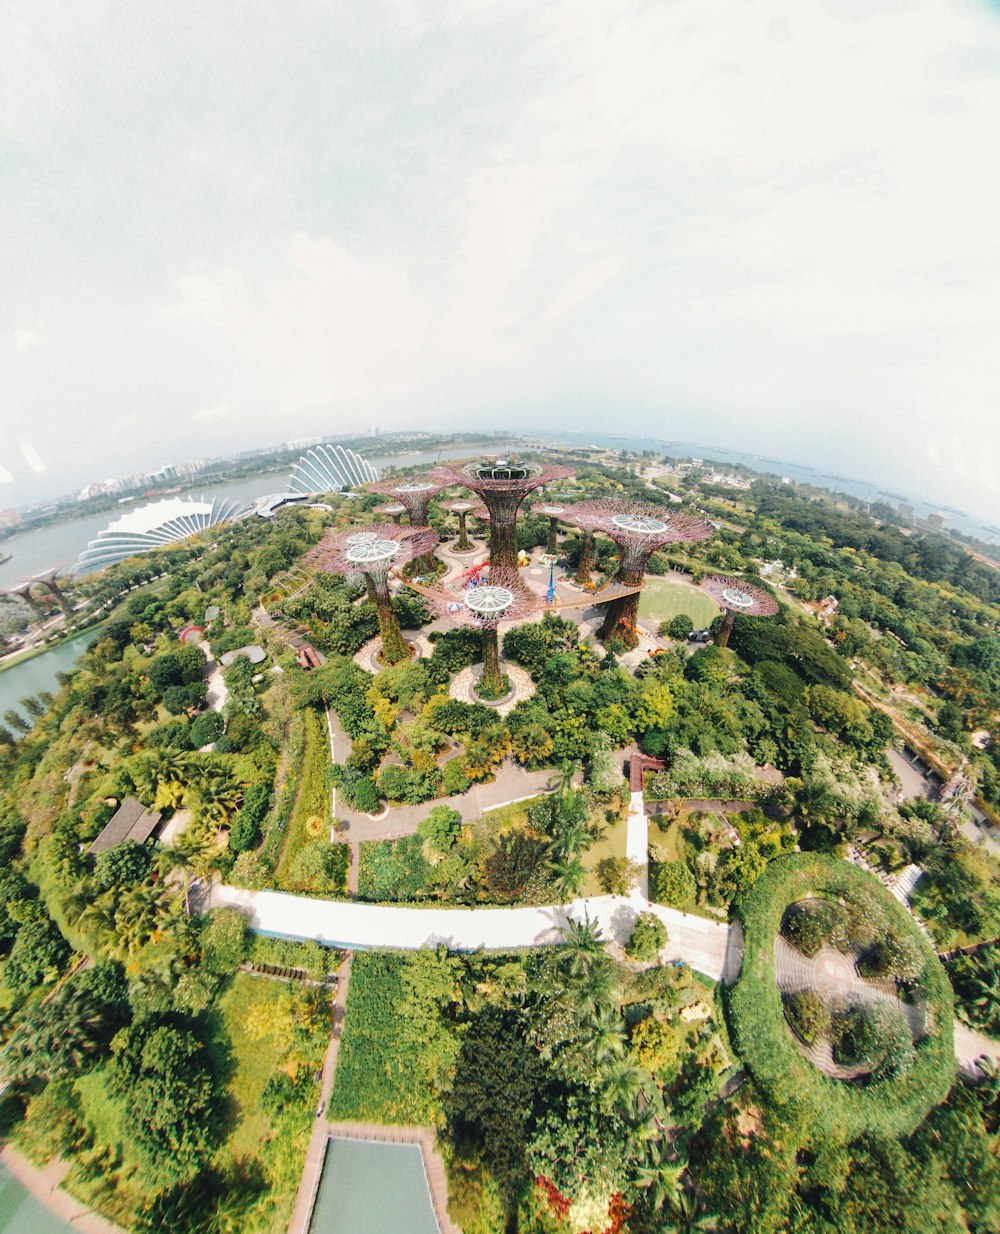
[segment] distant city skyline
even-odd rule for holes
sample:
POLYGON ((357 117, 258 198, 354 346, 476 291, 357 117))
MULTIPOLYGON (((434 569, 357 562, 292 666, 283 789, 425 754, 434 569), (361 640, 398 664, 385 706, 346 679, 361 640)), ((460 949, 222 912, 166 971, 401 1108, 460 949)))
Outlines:
POLYGON ((340 7, 301 2, 269 10, 157 0, 123 10, 106 0, 37 0, 0 13, 0 147, 6 190, 0 206, 0 507, 20 506, 110 477, 288 439, 381 429, 635 432, 758 453, 853 476, 998 522, 1000 511, 999 361, 994 334, 1000 310, 1000 181, 988 156, 1000 127, 1000 13, 987 1, 764 0, 751 8, 718 0, 568 0, 543 6, 520 0, 469 0, 340 7))

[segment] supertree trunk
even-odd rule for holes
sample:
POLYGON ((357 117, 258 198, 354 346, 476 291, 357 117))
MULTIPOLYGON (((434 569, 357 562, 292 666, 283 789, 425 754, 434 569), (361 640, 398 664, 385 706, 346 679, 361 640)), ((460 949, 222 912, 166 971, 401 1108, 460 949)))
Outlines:
POLYGON ((502 688, 502 677, 500 669, 498 632, 496 626, 490 626, 483 629, 483 671, 481 682, 484 693, 487 697, 494 698, 498 697, 502 688))
POLYGON ((63 591, 54 580, 46 580, 45 585, 57 603, 67 621, 73 618, 73 610, 63 591))
POLYGON ((392 608, 392 603, 387 579, 373 581, 382 645, 382 658, 386 663, 393 665, 410 658, 410 651, 402 635, 398 621, 392 608))
POLYGON ((728 646, 730 636, 733 627, 735 616, 733 611, 726 612, 718 635, 715 640, 715 646, 723 648, 728 646))
POLYGON ((402 511, 396 512, 390 515, 392 522, 396 525, 400 525, 402 518, 402 511))
POLYGON ((455 547, 461 551, 467 551, 471 546, 468 538, 467 529, 467 513, 464 511, 459 511, 457 515, 459 524, 459 536, 455 547))
POLYGON ((518 567, 516 544, 516 521, 500 523, 494 514, 490 521, 490 559, 491 569, 517 571, 518 567))
POLYGON ((591 579, 593 548, 593 531, 584 531, 580 560, 578 566, 575 577, 576 582, 582 586, 589 584, 591 579))
POLYGON ((557 555, 558 549, 557 529, 558 527, 558 518, 551 517, 547 541, 547 550, 548 554, 553 556, 557 555))
MULTIPOLYGON (((598 635, 600 641, 604 642, 613 637, 618 637, 628 648, 635 648, 638 644, 637 626, 639 597, 640 593, 636 591, 607 603, 605 618, 598 635)), ((620 571, 613 581, 619 585, 634 587, 641 584, 643 576, 625 575, 620 571)))
POLYGON ((364 580, 367 600, 373 603, 377 603, 377 598, 374 584, 370 575, 364 574, 364 580))

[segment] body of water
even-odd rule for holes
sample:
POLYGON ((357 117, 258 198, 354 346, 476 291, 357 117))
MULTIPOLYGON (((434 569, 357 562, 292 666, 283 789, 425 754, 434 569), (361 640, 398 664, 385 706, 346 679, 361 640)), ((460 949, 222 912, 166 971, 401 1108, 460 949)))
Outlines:
POLYGON ((989 543, 996 540, 996 529, 991 530, 983 521, 956 510, 947 509, 918 495, 891 491, 878 482, 824 472, 806 465, 702 443, 671 439, 570 432, 552 436, 553 441, 565 440, 575 445, 593 445, 603 449, 651 450, 676 457, 699 457, 725 465, 743 465, 761 473, 781 477, 834 492, 844 493, 865 501, 884 501, 895 507, 904 502, 912 506, 917 517, 925 518, 932 513, 947 514, 945 529, 953 528, 989 543))
POLYGON ((19 700, 29 695, 35 695, 44 690, 54 693, 58 690, 57 673, 69 671, 98 633, 97 627, 47 650, 32 658, 0 670, 0 718, 10 707, 30 719, 19 704, 19 700))
POLYGON ((391 1144, 332 1138, 328 1143, 322 1176, 315 1202, 310 1227, 311 1234, 440 1234, 432 1205, 419 1146, 411 1144, 391 1144))
POLYGON ((62 1221, 36 1200, 11 1176, 4 1166, 0 1164, 0 1234, 71 1234, 74 1227, 62 1221))
MULTIPOLYGON (((22 533, 0 540, 0 556, 11 554, 11 560, 0 565, 0 590, 55 567, 68 572, 88 543, 111 523, 129 511, 157 498, 153 497, 127 503, 114 509, 73 519, 22 533)), ((214 484, 205 480, 180 490, 178 495, 218 497, 250 502, 268 494, 284 491, 289 473, 286 467, 237 480, 214 484)), ((371 458, 378 469, 430 465, 446 458, 467 456, 476 452, 473 444, 459 449, 401 454, 371 458)))

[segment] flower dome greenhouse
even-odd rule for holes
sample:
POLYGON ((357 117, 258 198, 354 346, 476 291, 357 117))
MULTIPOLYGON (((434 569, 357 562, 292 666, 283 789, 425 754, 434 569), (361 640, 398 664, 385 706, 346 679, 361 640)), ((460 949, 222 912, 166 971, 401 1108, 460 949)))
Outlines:
POLYGON ((185 540, 212 526, 231 521, 249 512, 246 504, 232 499, 170 497, 132 510, 112 523, 90 542, 79 558, 74 571, 78 574, 88 574, 105 568, 131 557, 185 540))
POLYGON ((379 473, 375 467, 354 451, 339 445, 335 446, 321 444, 309 450, 293 467, 287 486, 290 493, 309 495, 336 492, 378 480, 379 473))

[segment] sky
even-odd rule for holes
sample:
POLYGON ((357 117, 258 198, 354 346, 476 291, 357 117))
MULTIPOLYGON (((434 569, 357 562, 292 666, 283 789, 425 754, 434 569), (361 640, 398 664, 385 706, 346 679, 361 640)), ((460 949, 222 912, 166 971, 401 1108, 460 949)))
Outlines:
POLYGON ((382 428, 630 431, 731 446, 878 480, 1000 523, 1000 4, 983 0, 545 0, 369 0, 365 3, 5 0, 0 19, 0 506, 19 505, 107 477, 292 438, 382 428))

